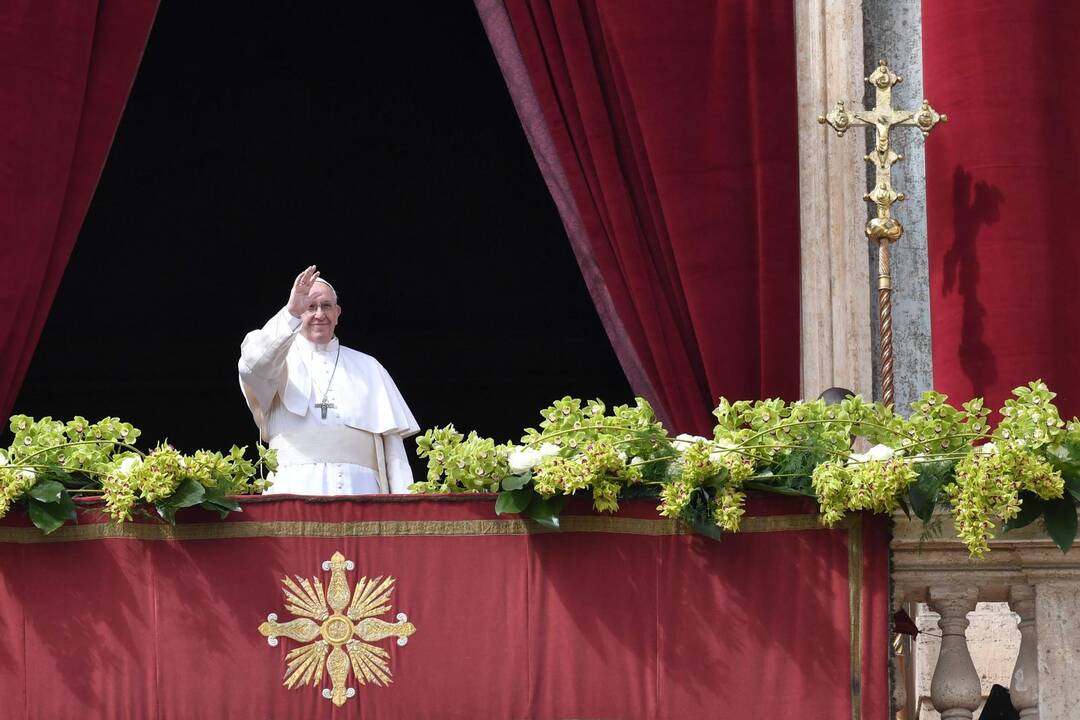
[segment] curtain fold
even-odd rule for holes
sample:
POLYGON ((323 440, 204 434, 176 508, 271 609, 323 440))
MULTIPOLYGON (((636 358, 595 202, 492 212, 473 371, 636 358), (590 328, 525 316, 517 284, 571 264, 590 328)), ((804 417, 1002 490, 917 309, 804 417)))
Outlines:
POLYGON ((652 402, 662 420, 678 432, 711 433, 711 410, 720 394, 732 398, 797 397, 799 393, 799 250, 797 111, 793 13, 789 2, 774 0, 746 4, 710 0, 673 4, 657 0, 628 3, 599 0, 475 0, 536 157, 560 213, 602 321, 634 390, 652 402))
POLYGON ((0 417, 6 418, 19 391, 98 180, 134 78, 158 5, 158 0, 14 0, 0 9, 0 305, 5 309, 0 315, 0 417))
POLYGON ((1062 50, 1073 45, 1080 30, 1080 4, 1043 2, 1016 3, 999 0, 959 0, 949 3, 923 2, 924 75, 927 98, 951 119, 930 138, 926 157, 928 230, 935 385, 957 401, 984 394, 990 407, 999 407, 1012 388, 1039 377, 1060 394, 1058 401, 1064 418, 1080 413, 1080 315, 1074 311, 1077 269, 1080 265, 1080 240, 1067 215, 1080 201, 1080 126, 1072 120, 1080 113, 1080 94, 1071 89, 1062 50))

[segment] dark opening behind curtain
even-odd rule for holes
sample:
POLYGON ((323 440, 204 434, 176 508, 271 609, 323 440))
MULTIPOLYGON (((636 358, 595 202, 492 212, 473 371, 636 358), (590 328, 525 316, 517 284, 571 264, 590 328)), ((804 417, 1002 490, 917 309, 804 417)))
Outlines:
MULTIPOLYGON (((7 417, 24 378, 100 174, 133 81, 159 3, 155 0, 14 0, 0 9, 0 309, 0 418, 7 417)), ((102 332, 110 332, 108 316, 87 319, 102 324, 102 332)))
POLYGON ((710 0, 682 3, 653 0, 630 3, 598 0, 476 1, 542 170, 558 206, 598 310, 635 391, 652 401, 663 419, 678 432, 710 433, 712 408, 720 394, 733 399, 799 395, 799 233, 795 61, 793 8, 787 0, 747 3, 710 0))

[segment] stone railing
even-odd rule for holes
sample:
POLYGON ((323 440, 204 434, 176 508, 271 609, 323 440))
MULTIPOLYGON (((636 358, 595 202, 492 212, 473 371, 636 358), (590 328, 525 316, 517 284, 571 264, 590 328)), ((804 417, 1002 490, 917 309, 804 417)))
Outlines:
POLYGON ((927 534, 921 521, 900 514, 895 519, 893 542, 894 607, 906 609, 924 632, 915 642, 899 641, 894 696, 902 709, 899 717, 916 720, 976 718, 992 683, 1008 686, 1013 704, 1024 719, 1073 720, 1080 718, 1080 546, 1063 555, 1036 523, 991 541, 991 550, 983 560, 972 560, 956 535, 947 515, 935 519, 936 531, 927 534))

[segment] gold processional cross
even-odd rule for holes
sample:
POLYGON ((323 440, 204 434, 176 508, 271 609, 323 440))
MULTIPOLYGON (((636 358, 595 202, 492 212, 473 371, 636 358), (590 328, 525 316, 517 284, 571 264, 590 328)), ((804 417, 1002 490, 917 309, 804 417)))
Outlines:
POLYGON ((880 356, 883 402, 890 407, 894 402, 891 309, 892 278, 890 252, 890 244, 902 237, 903 229, 902 224, 890 215, 893 202, 904 200, 904 194, 895 192, 891 184, 891 166, 904 158, 890 148, 890 132, 893 127, 911 125, 918 127, 925 138, 937 123, 947 121, 947 116, 936 112, 925 99, 917 111, 896 110, 891 105, 892 87, 903 79, 891 71, 885 60, 880 60, 879 65, 866 81, 875 88, 875 106, 871 109, 852 112, 847 111, 843 101, 839 101, 835 110, 826 116, 819 116, 818 122, 830 125, 841 137, 850 127, 869 126, 876 130, 875 149, 863 159, 874 164, 876 174, 874 190, 864 195, 864 199, 875 203, 878 215, 867 222, 865 232, 870 241, 879 243, 878 297, 879 303, 880 356))

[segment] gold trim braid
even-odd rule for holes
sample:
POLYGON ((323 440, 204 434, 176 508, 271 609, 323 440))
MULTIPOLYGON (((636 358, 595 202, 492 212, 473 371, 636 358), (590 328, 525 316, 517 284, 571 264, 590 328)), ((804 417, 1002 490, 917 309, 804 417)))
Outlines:
POLYGON ((862 515, 853 513, 845 521, 848 532, 848 558, 850 645, 852 720, 860 720, 861 716, 862 620, 863 560, 864 553, 862 515))
MULTIPOLYGON (((532 521, 518 518, 491 520, 390 520, 331 522, 310 521, 226 522, 181 524, 176 525, 141 523, 100 523, 64 526, 45 536, 35 527, 0 527, 0 543, 33 544, 111 539, 156 540, 207 540, 266 537, 311 537, 315 538, 441 536, 513 536, 563 532, 625 534, 652 536, 692 535, 692 530, 682 523, 671 519, 650 519, 603 516, 566 516, 561 519, 562 530, 546 528, 532 521)), ((743 517, 740 533, 753 533, 816 530, 824 529, 817 514, 743 517)))

